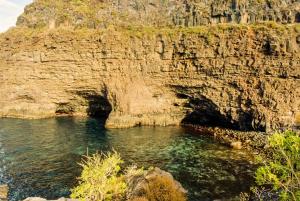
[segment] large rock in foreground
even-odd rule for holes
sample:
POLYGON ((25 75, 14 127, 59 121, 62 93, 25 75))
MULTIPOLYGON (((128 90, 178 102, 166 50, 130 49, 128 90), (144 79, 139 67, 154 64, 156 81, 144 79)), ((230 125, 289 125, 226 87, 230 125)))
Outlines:
POLYGON ((145 171, 144 175, 136 175, 132 177, 126 178, 126 182, 128 186, 127 195, 127 200, 132 201, 148 201, 148 199, 155 199, 159 198, 166 201, 187 201, 187 192, 178 181, 176 181, 170 173, 160 169, 156 167, 151 170, 145 171))

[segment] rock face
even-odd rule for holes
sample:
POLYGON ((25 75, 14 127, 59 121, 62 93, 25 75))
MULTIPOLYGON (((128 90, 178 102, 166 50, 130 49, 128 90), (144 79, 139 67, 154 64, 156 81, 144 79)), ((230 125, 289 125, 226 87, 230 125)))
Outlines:
POLYGON ((108 117, 106 126, 110 128, 120 128, 141 125, 177 125, 183 122, 248 130, 267 130, 294 125, 299 115, 300 101, 300 44, 299 40, 300 34, 299 25, 267 25, 242 26, 238 25, 177 29, 101 30, 79 30, 59 29, 51 31, 40 31, 16 28, 0 36, 1 47, 0 52, 0 117, 37 118, 52 117, 58 115, 87 115, 108 117))
POLYGON ((101 116, 107 118, 106 124, 107 128, 121 128, 142 125, 177 125, 181 123, 191 123, 212 126, 219 126, 245 130, 258 130, 265 131, 299 124, 300 92, 300 29, 299 24, 285 24, 299 21, 299 1, 291 0, 281 1, 245 1, 241 0, 228 1, 196 0, 192 1, 130 0, 121 1, 113 0, 59 1, 49 0, 37 0, 27 8, 18 21, 18 27, 0 35, 0 117, 43 118, 61 115, 80 115, 101 116), (251 22, 274 20, 280 23, 252 24, 251 22), (222 22, 250 23, 251 24, 220 24, 222 22), (219 24, 205 27, 193 27, 202 24, 219 24))

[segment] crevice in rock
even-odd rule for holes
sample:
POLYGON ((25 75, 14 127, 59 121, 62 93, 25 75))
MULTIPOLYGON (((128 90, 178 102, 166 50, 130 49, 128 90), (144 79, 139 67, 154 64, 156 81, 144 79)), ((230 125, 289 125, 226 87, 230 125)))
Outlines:
POLYGON ((265 55, 272 55, 273 54, 273 50, 271 44, 271 42, 270 41, 266 41, 264 45, 263 44, 263 48, 265 55))
POLYGON ((296 12, 295 19, 295 23, 300 23, 300 12, 298 12, 297 14, 296 12))

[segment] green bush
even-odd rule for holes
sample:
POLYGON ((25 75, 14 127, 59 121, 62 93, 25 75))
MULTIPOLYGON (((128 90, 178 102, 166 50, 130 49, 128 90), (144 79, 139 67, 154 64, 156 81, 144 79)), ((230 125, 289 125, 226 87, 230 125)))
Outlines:
POLYGON ((123 174, 120 173, 121 169, 120 166, 123 162, 119 154, 115 152, 106 154, 95 154, 91 156, 86 156, 84 160, 80 164, 83 168, 81 175, 79 178, 79 185, 71 190, 71 198, 86 201, 123 201, 127 200, 134 201, 186 201, 186 195, 182 188, 172 177, 164 175, 158 175, 165 171, 158 169, 149 168, 147 171, 142 168, 139 169, 135 166, 131 166, 126 169, 123 174), (155 170, 160 173, 152 172, 155 170), (152 175, 150 178, 149 174, 152 175))
POLYGON ((124 196, 127 186, 122 176, 118 175, 121 169, 119 165, 123 163, 119 154, 115 152, 113 153, 108 153, 108 155, 100 154, 95 154, 91 156, 86 156, 86 158, 80 165, 84 168, 79 179, 79 185, 71 190, 71 198, 82 200, 97 201, 104 201, 115 200, 113 201, 121 200, 124 196))
POLYGON ((265 164, 256 170, 256 183, 260 186, 267 187, 271 187, 273 192, 278 193, 280 200, 285 201, 300 201, 300 137, 297 133, 290 131, 285 131, 287 132, 273 134, 268 140, 269 144, 270 156, 266 159, 261 161, 265 164))

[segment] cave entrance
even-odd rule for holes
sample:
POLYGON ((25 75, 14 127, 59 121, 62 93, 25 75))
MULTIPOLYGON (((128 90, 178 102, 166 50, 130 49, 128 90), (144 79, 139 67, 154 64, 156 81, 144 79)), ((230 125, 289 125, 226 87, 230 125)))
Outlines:
POLYGON ((86 112, 88 116, 95 118, 102 119, 105 121, 106 121, 108 117, 112 110, 112 107, 107 97, 107 92, 103 90, 101 94, 94 92, 96 91, 92 91, 84 90, 86 91, 81 91, 76 94, 84 98, 87 102, 87 107, 86 112))
POLYGON ((253 130, 266 132, 266 126, 264 123, 265 121, 263 117, 258 117, 254 118, 254 114, 255 112, 251 110, 251 108, 247 111, 239 111, 239 119, 233 120, 230 114, 228 115, 221 114, 219 107, 211 100, 203 96, 197 97, 199 98, 189 97, 185 107, 191 108, 192 112, 188 113, 181 123, 186 124, 191 124, 209 127, 219 127, 237 130, 248 131, 253 131, 253 130))
POLYGON ((212 101, 203 96, 202 96, 198 98, 189 98, 189 100, 186 106, 192 109, 192 112, 188 113, 181 123, 186 124, 191 124, 204 126, 211 127, 221 127, 225 128, 238 129, 238 125, 235 123, 231 123, 231 118, 224 115, 220 113, 218 106, 212 101))
POLYGON ((105 121, 108 117, 112 109, 111 105, 107 99, 106 97, 100 96, 94 95, 96 96, 90 96, 87 98, 88 102, 87 114, 91 117, 105 119, 105 121))

